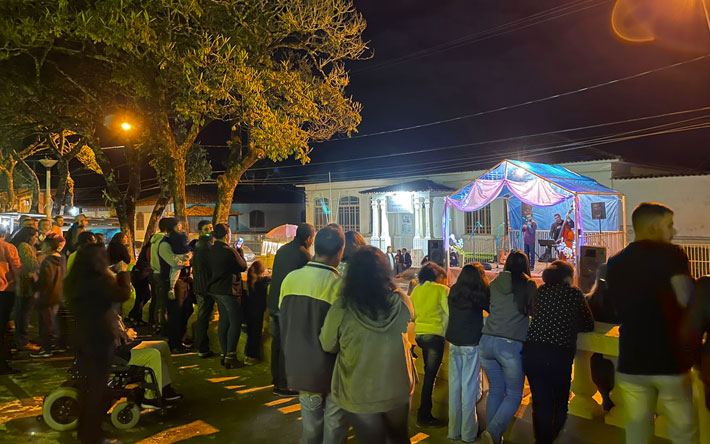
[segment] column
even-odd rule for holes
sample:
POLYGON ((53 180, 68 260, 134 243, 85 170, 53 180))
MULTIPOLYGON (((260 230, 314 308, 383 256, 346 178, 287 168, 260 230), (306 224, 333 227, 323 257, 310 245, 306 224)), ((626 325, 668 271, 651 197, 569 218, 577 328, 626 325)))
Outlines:
POLYGON ((379 209, 378 200, 372 196, 371 201, 371 208, 372 220, 371 235, 370 244, 379 248, 379 235, 380 231, 379 220, 379 209))
POLYGON ((424 200, 424 204, 425 212, 424 210, 425 218, 425 239, 432 239, 432 202, 430 197, 426 197, 424 200))
POLYGON ((569 413, 586 419, 592 419, 601 414, 601 409, 598 403, 593 398, 597 391, 597 389, 591 378, 590 361, 592 352, 584 350, 578 349, 575 356, 573 371, 573 378, 571 384, 571 392, 575 394, 569 405, 569 413))
POLYGON ((419 197, 414 197, 414 237, 415 241, 421 237, 421 228, 420 230, 421 222, 421 205, 419 197))
POLYGON ((380 201, 381 219, 381 233, 380 237, 381 241, 381 244, 379 248, 383 251, 386 251, 386 247, 391 245, 391 240, 389 226, 388 222, 387 205, 386 198, 380 201))

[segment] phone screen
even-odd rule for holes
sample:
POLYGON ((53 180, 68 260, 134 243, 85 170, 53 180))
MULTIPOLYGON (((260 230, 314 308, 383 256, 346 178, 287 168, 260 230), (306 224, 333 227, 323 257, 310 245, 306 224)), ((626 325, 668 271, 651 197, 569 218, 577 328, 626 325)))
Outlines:
POLYGON ((241 248, 244 242, 244 239, 243 238, 239 238, 236 244, 237 249, 238 248, 241 248))

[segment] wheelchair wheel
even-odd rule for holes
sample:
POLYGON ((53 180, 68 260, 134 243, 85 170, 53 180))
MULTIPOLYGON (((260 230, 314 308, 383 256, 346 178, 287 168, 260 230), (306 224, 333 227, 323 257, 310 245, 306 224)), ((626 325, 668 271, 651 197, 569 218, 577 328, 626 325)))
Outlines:
POLYGON ((42 417, 47 425, 54 430, 59 431, 68 431, 77 428, 79 417, 79 394, 77 388, 64 386, 59 388, 48 395, 45 399, 43 403, 42 417))
POLYGON ((114 426, 119 429, 129 429, 137 425, 140 419, 140 407, 136 403, 123 401, 115 406, 111 414, 111 421, 114 426))

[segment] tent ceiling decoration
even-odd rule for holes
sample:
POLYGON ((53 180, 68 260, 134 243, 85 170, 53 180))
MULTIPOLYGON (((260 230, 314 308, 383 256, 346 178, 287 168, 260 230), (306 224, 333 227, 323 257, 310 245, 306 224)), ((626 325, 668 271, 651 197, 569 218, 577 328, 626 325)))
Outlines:
MULTIPOLYGON (((563 216, 569 212, 574 212, 575 225, 581 228, 578 233, 580 237, 584 231, 619 231, 619 217, 622 216, 623 230, 625 235, 625 214, 619 215, 619 207, 625 213, 625 199, 623 194, 609 188, 588 177, 584 176, 558 165, 535 163, 506 159, 496 165, 465 186, 446 197, 444 216, 444 233, 445 251, 448 251, 448 238, 450 233, 449 212, 452 207, 465 212, 472 212, 484 207, 497 198, 504 198, 508 200, 509 223, 511 230, 520 230, 522 223, 522 203, 534 207, 535 217, 545 221, 553 219, 553 214, 557 213, 563 216), (606 219, 602 221, 592 219, 591 203, 603 203, 606 211, 606 219)), ((581 242, 577 242, 577 256, 581 242)), ((545 229, 544 225, 539 225, 537 229, 545 229)))

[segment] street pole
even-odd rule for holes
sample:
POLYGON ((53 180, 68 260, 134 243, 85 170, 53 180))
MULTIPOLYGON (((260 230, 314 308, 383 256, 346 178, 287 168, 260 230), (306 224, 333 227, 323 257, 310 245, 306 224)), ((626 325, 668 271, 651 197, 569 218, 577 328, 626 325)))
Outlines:
POLYGON ((46 169, 46 186, 45 209, 46 218, 51 219, 52 213, 51 190, 51 169, 58 161, 53 159, 49 159, 46 158, 39 161, 46 169))

